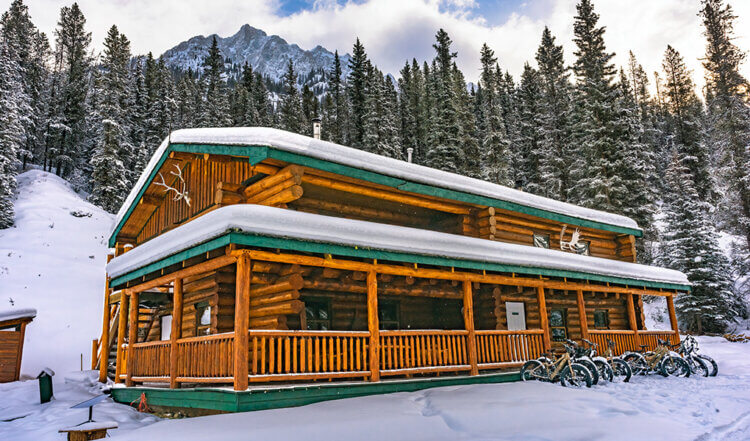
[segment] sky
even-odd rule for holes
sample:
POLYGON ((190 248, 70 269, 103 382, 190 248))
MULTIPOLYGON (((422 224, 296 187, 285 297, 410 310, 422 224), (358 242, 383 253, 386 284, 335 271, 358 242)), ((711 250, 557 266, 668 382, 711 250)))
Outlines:
MULTIPOLYGON (((372 60, 382 70, 396 75, 407 59, 430 60, 434 57, 434 34, 443 27, 453 39, 458 64, 469 81, 476 81, 479 74, 479 50, 484 41, 494 50, 501 66, 518 78, 526 61, 535 66, 534 57, 544 26, 549 26, 558 43, 563 44, 568 64, 574 60, 573 25, 576 0, 202 0, 79 0, 79 5, 87 18, 87 29, 91 31, 94 51, 100 51, 107 30, 113 23, 130 39, 134 54, 152 52, 156 55, 195 35, 232 35, 246 23, 309 49, 319 44, 332 51, 350 52, 355 38, 359 37, 372 60)), ((699 90, 704 83, 700 60, 705 50, 698 10, 699 0, 594 0, 595 10, 601 15, 600 24, 606 26, 605 40, 608 50, 616 53, 615 63, 625 65, 631 49, 650 76, 659 69, 666 47, 669 43, 683 55, 699 90)), ((25 0, 33 20, 41 30, 52 36, 61 7, 73 3, 68 0, 25 0)), ((738 19, 735 25, 737 45, 750 51, 750 0, 730 0, 738 19)), ((12 0, 0 0, 0 9, 6 10, 12 0)), ((743 74, 750 78, 750 65, 743 65, 743 74)))

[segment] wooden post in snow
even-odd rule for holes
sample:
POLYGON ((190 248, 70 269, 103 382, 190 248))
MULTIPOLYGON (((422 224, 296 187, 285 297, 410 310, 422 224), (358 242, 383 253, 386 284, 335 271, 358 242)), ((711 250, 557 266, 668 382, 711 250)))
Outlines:
POLYGON ((177 372, 179 355, 178 350, 178 340, 181 336, 182 324, 183 302, 183 279, 179 278, 174 280, 173 291, 173 308, 170 335, 170 388, 178 388, 177 377, 177 372))
POLYGON ((123 372, 123 366, 125 362, 123 355, 125 337, 125 333, 127 328, 128 312, 128 296, 127 291, 123 290, 120 294, 120 307, 118 325, 117 345, 116 352, 116 363, 115 382, 120 384, 121 380, 120 376, 123 372))
POLYGON ((476 346, 476 338, 474 322, 473 303, 472 282, 468 281, 463 281, 463 313, 465 328, 468 332, 467 339, 468 360, 471 368, 470 375, 478 375, 477 353, 476 346))
POLYGON ((375 271, 369 271, 367 275, 367 302, 368 314, 369 346, 370 380, 375 382, 380 380, 380 361, 379 356, 380 350, 378 306, 377 289, 377 275, 375 271))
POLYGON ((128 346, 126 366, 126 378, 125 385, 129 387, 133 386, 132 376, 134 368, 134 359, 135 345, 137 342, 138 320, 139 314, 139 308, 138 304, 139 296, 139 292, 132 292, 130 296, 129 313, 128 346))
POLYGON ((243 253, 237 256, 236 279, 235 311, 234 332, 234 361, 233 366, 234 386, 234 390, 240 391, 247 389, 249 380, 248 375, 249 342, 248 342, 251 272, 251 263, 250 258, 247 254, 243 253))

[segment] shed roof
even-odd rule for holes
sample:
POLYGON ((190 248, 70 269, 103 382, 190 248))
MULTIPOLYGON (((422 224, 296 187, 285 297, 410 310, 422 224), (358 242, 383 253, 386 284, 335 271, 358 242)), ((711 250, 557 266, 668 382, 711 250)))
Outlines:
POLYGON ((112 232, 114 234, 128 214, 130 207, 137 202, 140 193, 148 183, 171 145, 182 144, 227 146, 230 153, 235 146, 239 156, 246 151, 245 147, 269 147, 290 153, 346 166, 414 183, 480 196, 570 217, 640 232, 640 228, 633 219, 615 214, 583 207, 540 196, 492 183, 399 160, 277 129, 256 127, 234 128, 205 128, 176 130, 160 145, 117 214, 112 232))
POLYGON ((561 251, 500 242, 420 229, 347 219, 250 204, 240 204, 220 208, 157 237, 112 260, 107 266, 109 276, 115 278, 129 273, 230 232, 315 243, 347 246, 359 250, 378 250, 417 256, 426 256, 490 264, 509 265, 531 274, 541 274, 538 270, 557 270, 566 272, 569 276, 584 279, 596 276, 608 277, 639 285, 646 285, 650 282, 690 287, 687 277, 679 271, 614 260, 574 254, 561 251))
POLYGON ((0 310, 0 322, 5 322, 14 320, 27 318, 32 320, 37 314, 37 310, 33 308, 13 308, 15 309, 0 310))

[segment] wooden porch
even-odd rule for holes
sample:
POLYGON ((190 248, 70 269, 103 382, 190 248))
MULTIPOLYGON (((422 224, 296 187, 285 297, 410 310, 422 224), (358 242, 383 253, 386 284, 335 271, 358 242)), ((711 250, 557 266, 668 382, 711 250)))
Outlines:
MULTIPOLYGON (((640 295, 666 296, 671 314, 674 318, 673 292, 548 278, 534 278, 448 268, 342 259, 309 255, 227 247, 222 255, 207 255, 204 261, 132 284, 119 292, 120 309, 118 316, 116 382, 124 382, 126 386, 144 383, 164 383, 175 389, 182 384, 231 385, 238 391, 245 391, 250 384, 348 379, 375 382, 384 377, 408 377, 453 374, 474 376, 480 373, 519 367, 525 361, 539 356, 552 347, 547 298, 556 289, 573 295, 574 299, 549 301, 575 304, 576 336, 590 339, 605 348, 607 339, 614 340, 616 353, 638 349, 642 343, 654 348, 657 338, 679 341, 675 319, 672 331, 647 331, 639 329, 635 306, 640 295), (280 299, 297 299, 300 295, 292 288, 283 291, 278 283, 259 289, 256 281, 265 279, 252 271, 257 263, 302 266, 363 273, 366 290, 361 294, 367 313, 367 330, 300 330, 258 329, 250 324, 259 322, 257 311, 266 308, 264 300, 275 306, 280 299), (385 276, 444 281, 454 287, 461 303, 462 329, 381 329, 378 313, 378 300, 393 294, 393 287, 380 281, 385 276), (234 267, 233 332, 182 337, 184 281, 229 266, 234 267), (476 313, 483 313, 473 304, 478 295, 511 286, 521 292, 534 292, 535 318, 525 330, 477 329, 476 313), (168 340, 138 342, 139 296, 155 288, 171 298, 171 332, 168 340), (602 303, 594 295, 615 297, 627 307, 629 329, 589 329, 587 303, 602 303)), ((110 303, 112 294, 108 288, 102 341, 109 341, 112 320, 110 303)), ((99 369, 102 380, 106 379, 108 350, 101 344, 99 369)), ((498 299, 515 298, 507 294, 498 295, 498 299)), ((283 283, 291 283, 289 277, 282 276, 283 283)))

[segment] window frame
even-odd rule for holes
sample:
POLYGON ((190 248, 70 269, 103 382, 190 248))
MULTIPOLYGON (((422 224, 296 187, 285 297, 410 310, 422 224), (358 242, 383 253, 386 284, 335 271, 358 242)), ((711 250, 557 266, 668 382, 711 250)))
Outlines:
MULTIPOLYGON (((332 326, 333 322, 332 317, 332 312, 331 299, 323 297, 315 297, 313 298, 306 298, 304 302, 305 302, 304 310, 306 330, 332 330, 332 326), (326 315, 327 313, 327 319, 322 319, 318 317, 310 317, 308 314, 308 307, 313 304, 319 305, 325 305, 326 315), (325 324, 324 329, 318 326, 314 327, 310 325, 319 325, 321 324, 325 324)), ((318 311, 320 309, 316 310, 316 316, 318 311)))
POLYGON ((596 309, 594 312, 594 322, 593 324, 595 329, 610 329, 609 309, 596 309), (602 312, 604 315, 604 322, 603 326, 601 326, 597 325, 597 315, 601 314, 602 312))
POLYGON ((551 247, 551 238, 550 234, 546 233, 541 233, 533 232, 532 235, 532 245, 539 248, 550 249, 551 247), (541 246, 537 245, 537 237, 542 238, 546 240, 546 246, 541 246))
POLYGON ((195 336, 207 335, 211 335, 211 327, 210 318, 212 313, 212 309, 210 303, 206 301, 195 304, 196 317, 195 320, 195 336), (202 324, 201 319, 207 310, 209 314, 209 324, 202 324))
POLYGON ((400 309, 400 303, 395 300, 386 300, 378 303, 378 321, 380 330, 397 330, 401 329, 400 324, 401 320, 400 309), (392 320, 384 320, 381 313, 383 310, 383 308, 390 308, 394 308, 394 312, 395 318, 392 320))
POLYGON ((567 327, 567 308, 550 308, 548 315, 548 319, 550 332, 550 336, 553 341, 564 341, 568 338, 567 327), (562 325, 560 326, 553 326, 552 323, 551 316, 554 311, 561 311, 562 325), (554 337, 555 330, 562 330, 564 336, 560 339, 554 337))

